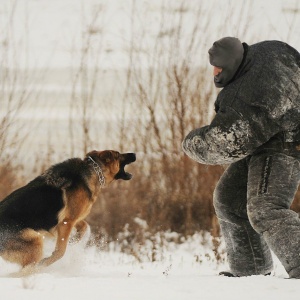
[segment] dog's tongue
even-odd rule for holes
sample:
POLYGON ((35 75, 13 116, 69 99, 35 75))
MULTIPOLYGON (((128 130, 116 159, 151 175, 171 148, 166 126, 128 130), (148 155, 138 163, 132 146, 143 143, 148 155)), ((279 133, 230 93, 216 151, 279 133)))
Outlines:
POLYGON ((124 172, 126 176, 127 179, 125 180, 130 180, 132 178, 132 174, 128 173, 129 172, 124 172))

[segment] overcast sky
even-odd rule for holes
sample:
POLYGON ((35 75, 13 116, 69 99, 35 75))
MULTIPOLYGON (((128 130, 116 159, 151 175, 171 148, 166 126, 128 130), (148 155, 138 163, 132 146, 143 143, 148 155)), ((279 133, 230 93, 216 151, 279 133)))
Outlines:
MULTIPOLYGON (((14 0, 10 1, 0 0, 1 51, 5 45, 9 51, 18 57, 19 66, 57 68, 69 66, 76 60, 76 54, 82 45, 82 35, 97 14, 97 20, 94 25, 94 39, 101 39, 102 44, 101 49, 105 55, 104 68, 121 68, 126 66, 128 56, 126 52, 130 43, 133 23, 135 35, 141 34, 138 28, 148 28, 143 33, 148 34, 149 44, 155 35, 160 18, 162 4, 174 11, 179 9, 182 3, 186 11, 184 25, 187 29, 197 22, 208 21, 209 27, 203 34, 202 44, 204 49, 208 49, 213 41, 223 36, 232 35, 238 36, 242 41, 254 42, 266 39, 277 39, 285 41, 300 50, 300 1, 294 0, 224 0, 220 1, 214 0, 135 0, 14 0), (199 7, 203 7, 204 16, 197 19, 195 12, 199 7), (133 14, 135 22, 131 23, 133 14)), ((167 21, 172 22, 172 17, 167 21)))

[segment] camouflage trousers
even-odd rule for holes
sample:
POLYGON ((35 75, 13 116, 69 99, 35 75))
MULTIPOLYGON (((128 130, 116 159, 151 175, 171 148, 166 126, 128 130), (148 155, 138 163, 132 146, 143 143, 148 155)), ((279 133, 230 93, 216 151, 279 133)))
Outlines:
POLYGON ((300 159, 281 153, 263 153, 247 157, 230 165, 219 181, 214 193, 214 203, 215 209, 225 241, 229 265, 232 273, 237 276, 246 276, 262 274, 266 274, 272 271, 273 265, 271 250, 278 258, 291 278, 300 278, 300 223, 299 214, 289 209, 294 198, 300 181, 300 159))

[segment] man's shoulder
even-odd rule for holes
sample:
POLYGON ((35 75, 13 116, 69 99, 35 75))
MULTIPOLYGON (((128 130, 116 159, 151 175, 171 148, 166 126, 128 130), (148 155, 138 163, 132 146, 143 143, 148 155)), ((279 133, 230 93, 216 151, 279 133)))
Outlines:
POLYGON ((282 41, 276 40, 265 40, 267 41, 263 41, 255 43, 249 46, 249 49, 252 50, 260 52, 264 52, 267 51, 268 53, 275 51, 275 52, 280 51, 281 53, 284 52, 295 52, 299 54, 299 52, 294 48, 290 45, 282 41))
POLYGON ((277 46, 281 46, 288 45, 288 44, 282 41, 276 40, 263 40, 265 41, 261 41, 250 45, 251 48, 256 47, 268 47, 272 46, 276 47, 277 46))

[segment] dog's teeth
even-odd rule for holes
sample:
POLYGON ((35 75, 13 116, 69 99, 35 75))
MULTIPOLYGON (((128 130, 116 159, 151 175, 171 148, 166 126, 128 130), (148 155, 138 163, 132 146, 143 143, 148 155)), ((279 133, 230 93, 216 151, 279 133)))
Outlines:
POLYGON ((65 225, 68 223, 65 221, 62 223, 65 225))

